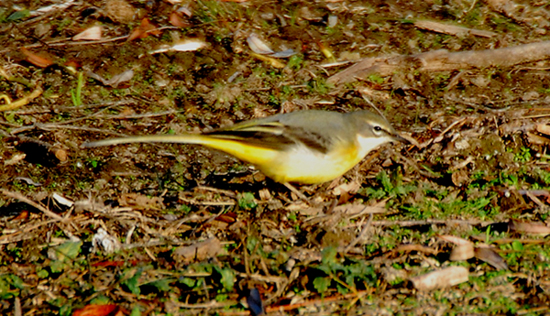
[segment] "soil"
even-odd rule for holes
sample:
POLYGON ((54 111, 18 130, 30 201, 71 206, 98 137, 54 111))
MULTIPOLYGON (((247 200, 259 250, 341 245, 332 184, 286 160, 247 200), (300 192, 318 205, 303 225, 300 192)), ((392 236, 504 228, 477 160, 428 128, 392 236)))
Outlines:
POLYGON ((8 1, 0 10, 0 111, 0 189, 0 309, 3 315, 70 314, 81 309, 103 307, 92 314, 107 316, 106 305, 123 314, 250 314, 260 299, 267 313, 296 314, 549 314, 550 270, 547 226, 550 200, 550 60, 546 58, 513 64, 426 71, 412 56, 433 51, 463 52, 512 47, 550 40, 550 6, 546 1, 472 0, 440 1, 142 1, 108 0, 95 2, 69 2, 41 13, 38 9, 62 2, 8 1), (281 184, 275 183, 246 163, 225 154, 195 145, 163 144, 136 144, 84 149, 84 142, 112 137, 209 131, 250 119, 309 108, 343 112, 364 109, 381 112, 412 144, 387 144, 370 153, 362 163, 331 183, 297 187, 311 200, 307 204, 281 184), (389 58, 403 55, 414 66, 384 75, 371 74, 334 85, 329 78, 365 58, 389 58), (435 289, 419 288, 415 278, 451 266, 465 267, 470 277, 457 284, 438 283, 435 289), (283 58, 254 54, 247 40, 253 33, 276 53, 291 49, 296 54, 283 58), (456 261, 450 259, 458 244, 472 245, 472 254, 456 261), (73 38, 93 26, 101 26, 101 36, 90 40, 73 38), (415 21, 439 22, 444 30, 420 28, 415 21), (191 42, 203 47, 178 50, 173 45, 191 42), (448 26, 461 26, 471 30, 451 35, 448 26))

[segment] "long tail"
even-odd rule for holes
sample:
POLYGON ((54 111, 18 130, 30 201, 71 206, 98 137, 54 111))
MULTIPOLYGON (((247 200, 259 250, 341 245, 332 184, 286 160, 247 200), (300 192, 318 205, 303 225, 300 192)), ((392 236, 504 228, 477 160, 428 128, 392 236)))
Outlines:
POLYGON ((210 139, 210 137, 199 134, 182 134, 178 135, 160 135, 138 136, 108 139, 97 141, 84 143, 81 147, 88 148, 115 145, 133 143, 174 143, 197 144, 206 144, 210 139))

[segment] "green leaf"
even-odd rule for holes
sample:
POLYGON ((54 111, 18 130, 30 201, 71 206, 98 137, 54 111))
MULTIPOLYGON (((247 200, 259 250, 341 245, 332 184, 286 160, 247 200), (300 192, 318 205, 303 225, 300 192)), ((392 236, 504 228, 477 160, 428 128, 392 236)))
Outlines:
POLYGON ((195 279, 183 277, 184 278, 180 278, 179 281, 180 283, 190 288, 194 288, 195 287, 197 282, 196 281, 195 279))
POLYGON ((64 262, 68 260, 74 260, 80 253, 82 243, 83 242, 80 241, 76 242, 67 242, 58 246, 54 248, 56 256, 57 256, 57 260, 61 262, 64 262))
POLYGON ((27 9, 22 9, 24 10, 20 10, 13 13, 7 18, 7 21, 15 21, 20 20, 26 18, 30 16, 30 11, 27 9))
POLYGON ((132 310, 130 316, 141 316, 141 311, 139 307, 140 306, 135 306, 132 310))
POLYGON ((233 290, 234 283, 235 281, 235 277, 234 273, 232 269, 223 269, 215 266, 215 270, 219 273, 221 277, 220 282, 223 286, 225 290, 229 291, 233 290))
POLYGON ((246 192, 242 194, 238 200, 238 204, 240 208, 247 210, 250 210, 256 207, 257 205, 253 194, 249 192, 246 192))
POLYGON ((516 251, 523 251, 524 249, 523 244, 519 241, 516 240, 512 242, 512 249, 516 251))
POLYGON ((139 295, 141 292, 139 284, 139 279, 141 275, 142 271, 140 270, 139 270, 131 277, 122 282, 128 289, 131 293, 135 295, 139 295))
POLYGON ((171 283, 175 280, 174 279, 168 278, 163 278, 165 279, 161 279, 148 283, 147 285, 155 287, 159 292, 170 292, 172 289, 171 283))
POLYGON ((328 277, 318 277, 314 279, 313 284, 314 288, 320 293, 325 293, 328 289, 331 283, 331 279, 328 277))

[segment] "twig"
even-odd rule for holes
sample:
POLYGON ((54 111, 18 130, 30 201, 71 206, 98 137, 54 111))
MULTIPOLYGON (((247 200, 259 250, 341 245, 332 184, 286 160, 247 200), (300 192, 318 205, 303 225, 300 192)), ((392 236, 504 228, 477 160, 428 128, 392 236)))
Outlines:
POLYGON ((373 217, 373 213, 370 213, 369 218, 366 224, 363 228, 360 233, 344 250, 344 254, 348 253, 366 234, 371 225, 373 217))
POLYGON ((374 226, 393 226, 395 225, 403 227, 430 225, 436 224, 437 225, 454 225, 458 224, 463 225, 477 225, 486 226, 494 224, 499 224, 500 222, 487 221, 475 220, 443 220, 430 219, 426 220, 411 220, 397 221, 399 220, 393 221, 389 220, 373 221, 372 224, 374 226))
POLYGON ((352 66, 330 77, 327 82, 333 84, 338 84, 351 82, 355 81, 359 78, 366 78, 370 75, 375 74, 382 76, 389 76, 401 70, 410 72, 415 71, 421 72, 461 70, 476 68, 485 68, 493 66, 502 67, 509 67, 518 64, 542 60, 550 58, 550 41, 544 41, 533 43, 504 48, 473 51, 451 52, 444 50, 431 51, 413 55, 406 55, 387 57, 367 58, 352 66))
POLYGON ((58 221, 64 221, 65 219, 61 216, 53 212, 39 204, 29 199, 21 194, 17 192, 12 192, 4 189, 0 189, 0 193, 1 193, 7 196, 21 201, 28 204, 41 211, 46 215, 58 221))
POLYGON ((58 124, 52 124, 34 124, 29 126, 25 126, 17 129, 12 130, 11 133, 13 135, 29 130, 35 129, 50 130, 58 130, 62 129, 79 130, 91 132, 103 133, 123 137, 128 135, 115 132, 111 130, 95 128, 78 126, 74 126, 58 124))

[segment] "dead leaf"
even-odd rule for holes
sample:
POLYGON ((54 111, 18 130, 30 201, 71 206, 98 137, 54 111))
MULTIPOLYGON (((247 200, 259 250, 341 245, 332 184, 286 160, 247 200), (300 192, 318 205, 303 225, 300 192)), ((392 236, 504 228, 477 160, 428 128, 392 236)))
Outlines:
POLYGON ((266 42, 259 38, 255 33, 251 33, 248 37, 247 40, 249 47, 252 51, 258 54, 266 55, 270 55, 274 53, 274 51, 268 46, 266 42))
POLYGON ((473 243, 466 239, 450 235, 438 235, 439 238, 452 243, 456 245, 452 250, 450 254, 450 261, 460 261, 467 260, 473 258, 475 254, 474 245, 473 243))
POLYGON ((526 132, 527 135, 529 143, 537 145, 549 145, 550 143, 550 138, 542 136, 530 132, 526 132))
POLYGON ((147 52, 152 55, 154 54, 167 52, 172 51, 186 52, 187 51, 195 51, 199 49, 204 48, 208 46, 206 42, 198 39, 185 39, 187 40, 178 41, 171 45, 161 45, 158 49, 147 52))
POLYGON ((118 306, 113 304, 100 305, 94 304, 90 304, 81 309, 74 311, 73 316, 109 316, 122 315, 124 314, 119 314, 120 310, 118 306))
POLYGON ((125 193, 127 194, 122 194, 118 200, 121 206, 130 206, 143 209, 164 209, 163 200, 161 197, 150 197, 143 195, 135 193, 125 193))
POLYGON ((140 25, 132 31, 127 40, 127 41, 131 41, 138 38, 141 39, 145 38, 151 34, 151 35, 155 35, 157 36, 161 34, 161 31, 157 29, 157 26, 150 22, 148 18, 143 18, 140 25))
POLYGON ((74 202, 55 192, 52 195, 52 199, 57 203, 65 206, 70 208, 71 207, 74 205, 74 202))
POLYGON ((332 190, 332 193, 337 196, 346 193, 356 193, 359 189, 361 184, 356 181, 351 181, 353 182, 344 183, 339 185, 332 190))
POLYGON ((176 258, 182 260, 186 263, 196 260, 197 261, 201 261, 216 257, 217 256, 224 253, 225 251, 222 247, 220 240, 214 237, 204 241, 198 242, 194 244, 189 246, 185 246, 177 248, 173 253, 176 258))
POLYGON ((449 287, 468 281, 469 277, 469 272, 465 267, 457 266, 452 266, 436 271, 431 272, 423 275, 411 278, 412 283, 418 290, 425 291, 430 291, 436 289, 445 288, 449 287))
POLYGON ((550 234, 550 227, 547 226, 541 223, 523 222, 512 220, 509 223, 509 230, 518 233, 523 234, 527 234, 545 236, 550 234))
POLYGON ((417 28, 428 30, 439 33, 448 34, 456 36, 462 36, 473 35, 481 37, 485 37, 489 38, 497 35, 496 33, 488 31, 482 30, 478 30, 450 24, 434 21, 423 20, 419 21, 415 21, 414 24, 417 28))
POLYGON ((470 259, 474 257, 475 256, 475 252, 473 243, 471 243, 467 244, 459 245, 453 248, 450 254, 449 260, 454 261, 462 261, 470 259))
POLYGON ((450 235, 438 235, 439 238, 457 245, 473 244, 471 242, 463 238, 450 235))
POLYGON ((26 61, 27 61, 38 67, 45 68, 53 64, 53 61, 47 57, 41 56, 28 50, 25 48, 21 48, 20 50, 26 57, 26 61))
POLYGON ((92 78, 101 82, 105 85, 107 86, 111 86, 115 88, 117 88, 119 84, 129 81, 133 78, 134 74, 134 71, 130 69, 123 72, 114 76, 110 79, 106 79, 104 78, 100 75, 90 71, 87 71, 86 74, 88 77, 92 78))
POLYGON ((123 0, 107 0, 105 3, 104 10, 107 15, 113 20, 122 23, 128 23, 134 20, 134 15, 136 12, 135 8, 128 3, 127 1, 123 0))
POLYGON ((93 26, 76 35, 72 38, 74 41, 85 40, 90 40, 88 41, 97 40, 101 40, 102 38, 102 30, 101 26, 93 26))
POLYGON ((183 16, 183 15, 176 11, 172 11, 169 18, 169 22, 173 25, 180 28, 187 27, 191 25, 183 16))
POLYGON ((475 256, 476 258, 485 262, 489 264, 495 268, 499 270, 504 270, 508 269, 507 264, 504 259, 489 246, 485 245, 481 245, 475 249, 475 256))
POLYGON ((544 124, 537 124, 536 127, 536 131, 543 134, 548 135, 550 136, 550 125, 544 124))

